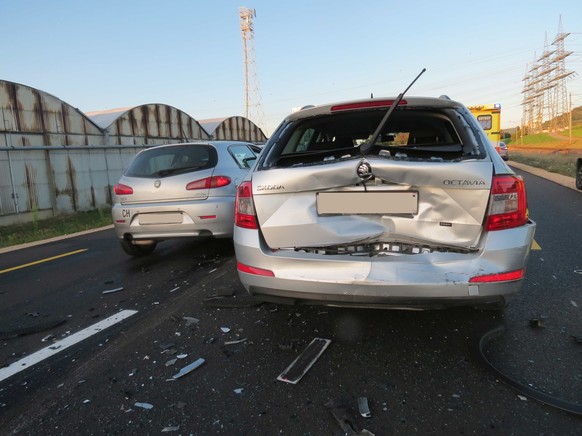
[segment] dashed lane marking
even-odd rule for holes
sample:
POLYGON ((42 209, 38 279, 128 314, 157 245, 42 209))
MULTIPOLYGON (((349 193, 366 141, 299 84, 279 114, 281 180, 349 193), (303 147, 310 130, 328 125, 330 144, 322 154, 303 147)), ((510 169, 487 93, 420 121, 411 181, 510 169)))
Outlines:
POLYGON ((52 344, 4 368, 0 368, 0 382, 21 371, 25 370, 42 361, 102 331, 139 312, 135 310, 124 310, 112 316, 61 340, 57 340, 52 344))
POLYGON ((2 274, 20 269, 28 267, 47 262, 58 259, 76 254, 83 252, 88 251, 88 249, 81 249, 47 258, 42 259, 32 262, 26 264, 20 265, 2 270, 0 270, 0 274, 2 274))

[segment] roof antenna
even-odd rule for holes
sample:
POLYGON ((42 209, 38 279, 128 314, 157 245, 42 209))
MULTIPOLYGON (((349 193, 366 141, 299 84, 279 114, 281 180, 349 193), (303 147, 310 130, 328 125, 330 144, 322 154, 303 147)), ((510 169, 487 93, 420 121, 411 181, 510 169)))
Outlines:
POLYGON ((376 142, 381 132, 381 131, 396 108, 400 103, 404 95, 418 79, 426 70, 424 67, 421 72, 417 76, 402 93, 400 93, 396 99, 392 104, 386 113, 378 126, 372 136, 368 142, 362 144, 360 148, 360 152, 363 156, 376 142))
POLYGON ((374 97, 372 92, 370 95, 370 99, 373 99, 374 97))

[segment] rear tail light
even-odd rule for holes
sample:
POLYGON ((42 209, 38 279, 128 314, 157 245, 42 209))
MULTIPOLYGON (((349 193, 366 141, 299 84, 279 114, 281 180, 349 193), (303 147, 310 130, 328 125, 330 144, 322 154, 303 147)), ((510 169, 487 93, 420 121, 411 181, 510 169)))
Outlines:
POLYGON ((114 193, 119 196, 124 195, 129 195, 133 194, 133 189, 130 187, 126 185, 121 184, 117 184, 114 188, 114 193))
POLYGON ((209 177, 191 182, 187 184, 186 189, 191 190, 206 189, 223 187, 228 185, 231 183, 231 179, 226 176, 212 176, 214 177, 209 177))
POLYGON ((237 262, 237 269, 241 272, 247 273, 250 274, 270 277, 274 277, 275 276, 273 272, 269 270, 264 269, 250 266, 237 262))
MULTIPOLYGON (((393 106, 394 100, 374 100, 372 99, 367 101, 353 103, 349 103, 336 105, 331 107, 331 112, 344 110, 365 109, 383 107, 388 107, 393 106)), ((398 105, 406 105, 407 101, 402 99, 398 105)))
POLYGON ((515 175, 502 175, 493 177, 488 214, 485 226, 486 230, 490 231, 508 229, 522 226, 528 222, 527 204, 525 186, 522 178, 515 175))
POLYGON ((513 271, 509 272, 492 274, 488 275, 475 276, 469 279, 469 283, 484 283, 499 282, 514 281, 519 280, 523 278, 525 274, 525 270, 523 269, 513 271))
POLYGON ((243 182, 238 186, 235 204, 235 225, 239 227, 250 229, 258 229, 257 219, 256 217, 252 194, 252 186, 251 182, 243 182))

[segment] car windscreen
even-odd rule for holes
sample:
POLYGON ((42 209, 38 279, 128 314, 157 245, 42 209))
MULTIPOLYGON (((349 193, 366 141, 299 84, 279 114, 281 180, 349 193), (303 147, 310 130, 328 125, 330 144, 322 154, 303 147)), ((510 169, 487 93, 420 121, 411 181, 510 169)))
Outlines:
MULTIPOLYGON (((418 109, 396 110, 382 131, 374 145, 366 154, 401 159, 435 159, 452 160, 464 158, 468 155, 475 155, 479 147, 473 134, 468 133, 467 125, 459 113, 453 110, 431 109, 418 109)), ((282 166, 315 163, 323 158, 325 160, 352 157, 360 154, 359 147, 370 139, 386 112, 377 110, 369 110, 334 114, 314 117, 296 121, 293 125, 286 129, 284 136, 269 159, 277 166, 282 166)))
POLYGON ((156 147, 140 152, 130 164, 125 173, 126 176, 133 177, 157 178, 211 168, 215 166, 218 158, 216 149, 212 146, 207 144, 185 144, 177 146, 166 146, 156 147))

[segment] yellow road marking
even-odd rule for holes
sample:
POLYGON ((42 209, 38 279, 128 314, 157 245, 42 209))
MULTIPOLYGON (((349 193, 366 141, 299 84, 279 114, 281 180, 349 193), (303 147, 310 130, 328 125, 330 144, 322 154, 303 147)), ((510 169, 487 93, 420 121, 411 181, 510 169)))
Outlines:
POLYGON ((88 249, 81 249, 74 251, 55 256, 43 259, 29 263, 2 270, 0 270, 0 274, 9 272, 28 267, 47 262, 61 258, 69 256, 83 252, 88 251, 88 249))
POLYGON ((542 250, 541 246, 534 240, 532 242, 531 249, 534 250, 542 250))

